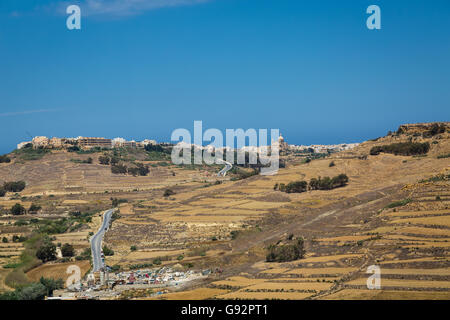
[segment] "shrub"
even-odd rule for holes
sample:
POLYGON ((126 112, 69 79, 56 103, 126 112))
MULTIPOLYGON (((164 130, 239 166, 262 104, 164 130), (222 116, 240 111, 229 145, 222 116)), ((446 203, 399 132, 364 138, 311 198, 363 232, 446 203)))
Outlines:
POLYGON ((34 204, 32 204, 29 209, 29 211, 28 209, 29 213, 37 213, 41 208, 42 207, 34 204))
POLYGON ((7 155, 3 155, 1 156, 0 157, 0 163, 10 163, 11 161, 11 160, 7 155))
POLYGON ((103 165, 109 165, 110 161, 110 158, 108 156, 102 155, 104 156, 100 156, 98 159, 100 164, 103 165))
POLYGON ((145 150, 148 152, 164 152, 164 149, 159 145, 153 145, 149 144, 145 146, 145 150))
POLYGON ((14 192, 20 192, 25 189, 26 185, 27 184, 23 181, 18 181, 16 182, 5 182, 3 186, 3 188, 5 191, 14 192))
POLYGON ((11 214, 16 215, 21 215, 25 214, 25 210, 26 211, 24 207, 18 203, 16 203, 11 209, 11 214))
POLYGON ((80 255, 75 258, 77 260, 89 260, 91 257, 91 248, 86 248, 80 255))
POLYGON ((290 241, 294 243, 284 244, 278 244, 272 245, 268 247, 268 253, 266 257, 266 262, 285 262, 297 260, 303 258, 305 252, 304 249, 304 242, 302 238, 298 238, 298 239, 290 241))
POLYGON ((47 278, 41 277, 39 281, 46 289, 47 293, 47 296, 51 296, 53 295, 53 291, 56 290, 64 288, 64 283, 63 279, 58 279, 56 280, 51 278, 47 278))
POLYGON ((116 164, 111 166, 111 172, 114 174, 126 174, 127 172, 128 171, 126 165, 116 164))
POLYGON ((328 177, 320 178, 322 177, 316 178, 312 178, 310 181, 309 185, 311 190, 329 190, 340 187, 344 186, 348 183, 348 179, 347 175, 343 174, 338 175, 332 178, 328 177))
POLYGON ((389 204, 384 208, 390 209, 388 208, 394 208, 398 207, 403 206, 411 202, 412 200, 408 198, 400 201, 396 201, 389 204))
POLYGON ((444 124, 442 124, 434 123, 429 131, 424 133, 423 136, 426 137, 434 136, 438 134, 443 133, 446 131, 446 128, 444 124))
POLYGON ((19 243, 23 242, 27 240, 27 238, 23 236, 13 235, 12 240, 15 243, 19 243))
POLYGON ((113 207, 117 207, 122 203, 126 203, 129 201, 126 199, 110 198, 111 202, 112 200, 112 205, 113 207))
POLYGON ((73 246, 71 244, 67 243, 65 243, 61 248, 61 252, 63 257, 73 257, 75 255, 75 251, 73 246))
POLYGON ((103 247, 103 252, 105 256, 112 256, 114 255, 114 251, 106 246, 105 244, 103 247))
POLYGON ((77 146, 70 146, 72 147, 68 147, 67 150, 69 152, 78 152, 82 150, 77 146))
POLYGON ((136 251, 137 249, 138 248, 134 245, 130 247, 131 252, 132 251, 136 251))
POLYGON ((3 243, 8 243, 8 239, 5 237, 3 237, 2 240, 3 243))
POLYGON ((170 189, 166 189, 163 195, 164 197, 168 197, 172 195, 173 195, 177 194, 172 190, 170 189))
POLYGON ((329 167, 334 167, 335 166, 335 162, 333 161, 332 160, 329 164, 329 167))
POLYGON ((0 188, 0 197, 4 197, 6 195, 6 191, 2 188, 0 188))
POLYGON ((290 182, 287 186, 286 184, 285 191, 287 193, 301 193, 307 191, 307 189, 308 183, 305 181, 297 181, 295 182, 290 182))
POLYGON ((382 152, 386 153, 390 153, 396 155, 403 155, 407 156, 414 155, 419 155, 428 153, 431 145, 427 142, 423 143, 407 142, 402 143, 396 143, 388 145, 378 146, 373 147, 370 151, 370 155, 378 155, 382 152))

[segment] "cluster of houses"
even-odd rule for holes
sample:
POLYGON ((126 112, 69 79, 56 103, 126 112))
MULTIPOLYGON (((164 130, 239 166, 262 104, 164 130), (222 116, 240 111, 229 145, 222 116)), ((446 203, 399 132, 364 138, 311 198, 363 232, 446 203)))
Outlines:
POLYGON ((325 145, 308 145, 310 146, 303 145, 297 146, 299 145, 289 145, 288 148, 291 151, 305 152, 316 153, 338 152, 339 152, 352 149, 359 145, 359 143, 347 143, 347 144, 325 145))
POLYGON ((101 138, 95 137, 88 137, 66 138, 60 138, 54 137, 50 138, 43 136, 38 136, 29 141, 22 142, 17 145, 17 149, 21 149, 28 146, 31 146, 36 149, 39 148, 49 148, 53 149, 68 148, 74 146, 78 146, 83 149, 88 149, 97 147, 102 148, 114 148, 123 147, 144 148, 148 145, 155 145, 158 143, 154 140, 148 140, 148 139, 138 142, 133 140, 129 141, 119 137, 114 139, 101 138))
POLYGON ((165 292, 164 288, 179 288, 191 281, 207 277, 211 272, 211 270, 195 271, 190 270, 186 271, 177 270, 170 267, 164 267, 160 269, 147 269, 132 271, 126 271, 114 273, 110 273, 105 270, 101 272, 92 273, 88 275, 86 279, 72 285, 65 289, 59 290, 55 290, 51 299, 97 299, 118 297, 122 291, 137 289, 155 289, 155 295, 165 292))

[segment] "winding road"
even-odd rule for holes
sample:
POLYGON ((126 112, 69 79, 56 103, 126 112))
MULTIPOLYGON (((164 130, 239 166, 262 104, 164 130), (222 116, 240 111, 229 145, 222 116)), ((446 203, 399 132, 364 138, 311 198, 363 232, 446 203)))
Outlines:
POLYGON ((231 163, 223 160, 218 160, 222 163, 225 163, 225 167, 221 170, 219 171, 218 176, 221 177, 225 177, 228 171, 232 169, 232 167, 233 167, 231 163))
POLYGON ((93 272, 101 270, 104 266, 104 262, 102 259, 102 241, 104 234, 109 226, 113 212, 116 210, 114 209, 110 209, 104 213, 102 225, 95 235, 92 236, 90 240, 93 264, 93 272))

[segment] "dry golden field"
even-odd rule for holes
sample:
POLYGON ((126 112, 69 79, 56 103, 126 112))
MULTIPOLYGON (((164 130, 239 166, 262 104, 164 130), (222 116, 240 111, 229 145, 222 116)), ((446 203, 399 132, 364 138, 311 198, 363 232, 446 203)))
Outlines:
MULTIPOLYGON (((450 239, 450 180, 429 178, 450 174, 450 160, 437 156, 450 153, 450 140, 448 132, 425 140, 418 136, 391 136, 365 142, 355 149, 305 163, 293 155, 283 156, 287 164, 275 176, 254 176, 241 180, 216 177, 217 168, 203 167, 182 168, 172 165, 152 167, 148 177, 137 177, 112 174, 108 166, 70 162, 74 155, 61 152, 50 153, 41 160, 0 166, 0 181, 25 180, 28 186, 21 194, 23 199, 11 200, 9 195, 0 201, 0 206, 7 209, 17 202, 28 206, 35 202, 43 207, 38 214, 23 219, 65 217, 71 212, 94 210, 99 213, 111 207, 111 197, 127 200, 119 206, 120 219, 115 220, 103 240, 116 254, 106 257, 106 264, 127 269, 136 264, 149 264, 159 257, 164 265, 180 264, 186 269, 222 269, 194 287, 186 287, 184 292, 173 292, 161 295, 161 299, 414 299, 448 299, 450 275, 449 249, 450 239), (273 190, 276 184, 327 176, 335 176, 343 172, 350 178, 347 186, 330 190, 318 190, 301 193, 286 193, 273 190), (265 263, 266 247, 291 235, 305 238, 305 258, 296 261, 277 263, 265 263), (426 156, 369 155, 370 147, 409 140, 421 142, 430 141, 431 149, 426 156), (371 265, 381 266, 382 290, 366 289, 367 269, 371 265), (172 189, 175 193, 167 198, 163 196, 165 189, 172 189)), ((101 221, 98 214, 89 224, 79 230, 56 235, 55 243, 72 243, 78 253, 89 246, 89 232, 95 232, 101 221)), ((31 232, 30 228, 11 225, 18 219, 5 213, 0 220, 1 234, 10 237, 31 232)), ((27 274, 31 280, 38 276, 62 275, 62 263, 33 268, 27 274)), ((0 265, 16 261, 21 248, 0 247, 0 265)), ((82 160, 89 155, 76 155, 82 160)))

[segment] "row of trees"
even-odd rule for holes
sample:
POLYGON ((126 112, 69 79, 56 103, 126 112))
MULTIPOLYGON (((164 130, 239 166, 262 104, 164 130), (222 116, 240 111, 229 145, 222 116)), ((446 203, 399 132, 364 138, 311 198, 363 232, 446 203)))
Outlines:
POLYGON ((25 181, 17 181, 13 182, 5 182, 1 188, 0 186, 0 190, 3 192, 5 192, 3 195, 3 197, 6 192, 20 192, 24 190, 26 186, 26 185, 25 181))
POLYGON ((14 291, 8 292, 0 295, 0 300, 43 300, 47 296, 51 296, 54 290, 61 289, 64 287, 64 281, 61 279, 56 280, 54 279, 41 277, 39 282, 35 282, 18 288, 14 291))
POLYGON ((328 177, 320 178, 312 178, 309 183, 305 181, 297 181, 291 182, 287 184, 281 183, 280 184, 276 183, 273 190, 277 190, 288 193, 300 193, 305 192, 309 190, 329 190, 340 187, 345 186, 349 180, 346 174, 341 174, 332 178, 328 177))
POLYGON ((129 174, 135 176, 147 176, 150 171, 149 166, 145 165, 141 163, 136 163, 134 167, 128 167, 123 164, 120 164, 120 159, 115 156, 110 157, 107 155, 103 155, 98 158, 100 164, 105 165, 111 165, 111 172, 114 174, 129 174))
MULTIPOLYGON (((37 249, 36 253, 36 257, 42 261, 43 262, 53 261, 57 259, 56 246, 49 238, 45 238, 41 246, 37 249)), ((74 248, 71 244, 67 243, 65 243, 65 244, 61 246, 61 253, 63 257, 71 257, 75 256, 75 252, 74 248)))
POLYGON ((146 176, 149 174, 150 170, 148 165, 144 165, 140 163, 136 163, 136 167, 128 167, 122 164, 112 165, 111 168, 111 172, 114 174, 129 174, 135 176, 146 176))
POLYGON ((98 158, 100 164, 105 165, 116 165, 118 164, 120 160, 119 158, 114 156, 110 157, 107 155, 103 155, 98 158))
MULTIPOLYGON (((28 238, 24 236, 20 235, 13 235, 12 238, 12 242, 15 243, 20 243, 26 241, 28 238)), ((2 239, 2 243, 7 243, 9 242, 8 238, 4 237, 2 239)))
POLYGON ((406 142, 402 143, 397 143, 386 145, 372 147, 370 151, 370 155, 378 155, 382 152, 397 155, 402 155, 406 156, 415 155, 419 155, 428 153, 431 145, 427 142, 423 143, 411 142, 406 142))
MULTIPOLYGON (((14 215, 24 215, 27 211, 21 204, 17 203, 10 209, 11 214, 14 215)), ((34 204, 32 204, 28 210, 28 213, 32 214, 36 214, 41 208, 42 207, 34 204)))

